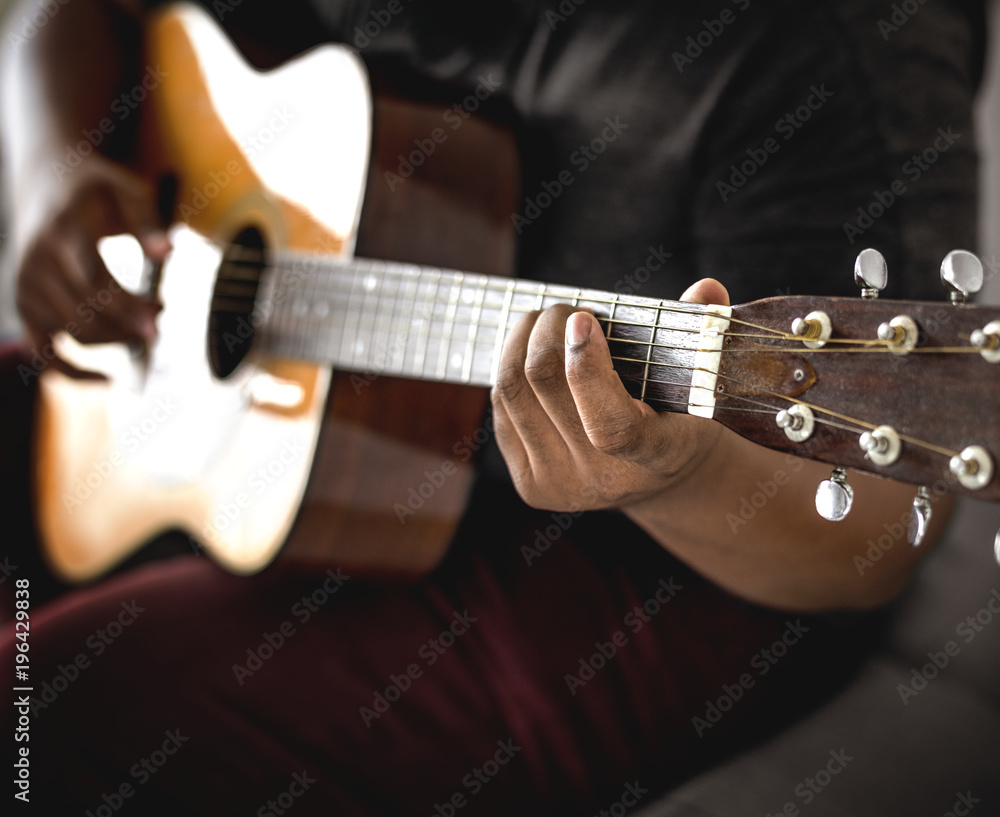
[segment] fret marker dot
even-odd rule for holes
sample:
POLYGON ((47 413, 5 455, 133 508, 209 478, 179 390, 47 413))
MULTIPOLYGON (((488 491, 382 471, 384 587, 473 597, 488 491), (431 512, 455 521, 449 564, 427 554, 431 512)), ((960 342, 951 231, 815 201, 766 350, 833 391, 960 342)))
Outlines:
POLYGON ((457 369, 462 367, 463 363, 463 357, 461 353, 456 352, 452 354, 450 361, 451 367, 457 369))
POLYGON ((355 341, 353 348, 353 353, 356 357, 360 355, 364 352, 365 346, 363 341, 359 339, 355 341))
POLYGON ((366 291, 370 291, 374 290, 377 284, 377 280, 374 275, 370 275, 365 278, 364 283, 364 287, 366 291))
POLYGON ((469 290, 462 291, 461 298, 462 302, 468 305, 470 305, 474 302, 475 296, 473 292, 469 290))

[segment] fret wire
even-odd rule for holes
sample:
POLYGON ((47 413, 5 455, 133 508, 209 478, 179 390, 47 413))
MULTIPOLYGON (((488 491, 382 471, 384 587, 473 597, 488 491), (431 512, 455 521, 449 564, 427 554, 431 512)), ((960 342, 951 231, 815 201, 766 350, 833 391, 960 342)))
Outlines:
POLYGON ((360 366, 363 371, 368 371, 369 359, 372 350, 375 322, 379 307, 379 294, 380 284, 377 276, 378 268, 374 263, 362 280, 362 288, 363 296, 358 323, 358 331, 354 341, 354 347, 352 351, 352 359, 356 367, 360 366))
POLYGON ((272 274, 269 279, 274 285, 269 287, 270 291, 269 295, 270 299, 267 309, 267 317, 263 325, 265 330, 265 336, 273 338, 278 344, 283 336, 282 332, 285 316, 284 310, 279 310, 279 295, 284 286, 285 271, 279 273, 272 268, 272 274))
POLYGON ((349 349, 353 354, 353 341, 357 334, 357 323, 361 320, 358 310, 354 305, 358 289, 359 281, 363 273, 361 269, 355 269, 351 283, 348 297, 348 301, 340 347, 339 361, 343 366, 349 362, 347 356, 349 349), (353 320, 355 324, 353 331, 347 331, 353 320))
POLYGON ((478 325, 485 297, 485 289, 482 287, 478 287, 478 296, 474 302, 473 311, 470 321, 468 338, 467 343, 467 352, 463 367, 462 378, 463 382, 468 383, 471 379, 471 373, 475 349, 475 344, 478 331, 478 325))
POLYGON ((443 379, 447 374, 450 363, 451 345, 455 319, 461 295, 461 288, 464 277, 463 273, 454 273, 452 286, 448 298, 443 331, 444 338, 438 354, 438 379, 443 379))
MULTIPOLYGON (((308 322, 311 318, 311 304, 315 303, 316 292, 318 288, 319 276, 316 275, 306 283, 305 292, 305 296, 301 301, 302 318, 305 318, 305 323, 308 327, 308 322)), ((309 331, 297 333, 296 356, 304 356, 307 350, 309 331)))
MULTIPOLYGON (((646 389, 646 383, 649 373, 649 368, 652 355, 653 345, 656 339, 655 335, 656 331, 655 325, 651 330, 651 335, 649 343, 647 347, 647 355, 641 394, 641 399, 645 399, 646 389)), ((660 318, 660 314, 658 310, 656 319, 656 323, 658 323, 660 318)))
POLYGON ((377 364, 378 345, 382 331, 381 328, 384 321, 386 287, 389 275, 378 276, 379 269, 377 267, 372 274, 375 279, 375 285, 372 290, 376 298, 376 303, 372 318, 372 334, 368 346, 367 355, 366 372, 375 372, 377 364))
POLYGON ((399 303, 400 292, 404 281, 403 276, 395 276, 395 288, 391 294, 391 305, 389 301, 389 294, 386 292, 386 297, 388 316, 383 322, 383 326, 385 333, 385 349, 382 354, 382 358, 378 365, 378 374, 395 371, 393 360, 399 339, 395 326, 395 322, 399 303))
POLYGON ((607 324, 606 335, 606 340, 611 341, 611 330, 612 324, 616 322, 615 314, 618 303, 617 302, 617 294, 615 294, 614 299, 611 305, 611 309, 607 324))
POLYGON ((419 273, 419 278, 423 279, 426 274, 434 274, 434 297, 431 302, 428 316, 421 321, 421 334, 423 338, 423 345, 421 349, 419 334, 417 340, 414 363, 414 372, 426 377, 426 360, 430 337, 431 326, 433 322, 433 304, 439 299, 441 276, 441 271, 436 269, 431 271, 423 270, 419 273))
POLYGON ((407 310, 402 303, 403 287, 409 280, 408 276, 401 274, 399 280, 399 284, 393 297, 393 306, 390 321, 390 334, 393 339, 389 347, 393 350, 391 357, 387 354, 385 365, 382 369, 394 372, 402 372, 405 361, 405 353, 408 334, 408 327, 404 326, 403 315, 412 314, 412 310, 407 310), (400 358, 399 364, 396 362, 397 354, 400 358))
POLYGON ((497 328, 498 329, 492 363, 490 380, 492 384, 497 384, 502 350, 509 328, 507 324, 510 314, 514 293, 514 280, 509 280, 505 293, 497 328))

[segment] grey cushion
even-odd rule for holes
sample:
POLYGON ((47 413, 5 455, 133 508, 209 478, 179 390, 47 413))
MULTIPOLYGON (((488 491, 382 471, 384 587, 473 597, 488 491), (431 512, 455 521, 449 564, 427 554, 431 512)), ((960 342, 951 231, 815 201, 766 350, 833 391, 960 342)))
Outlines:
POLYGON ((642 817, 734 817, 777 815, 791 802, 788 815, 829 816, 945 815, 958 803, 962 811, 969 809, 960 798, 977 799, 971 814, 1000 816, 1000 613, 978 631, 955 629, 984 608, 991 597, 1000 610, 1000 569, 993 557, 993 540, 1000 522, 999 506, 963 500, 943 542, 922 564, 915 579, 898 604, 883 646, 848 687, 807 717, 768 742, 704 774, 640 811, 642 817), (944 666, 925 668, 930 650, 944 666), (914 670, 926 675, 926 685, 913 680, 914 670), (948 640, 956 643, 949 657, 944 649, 948 640))

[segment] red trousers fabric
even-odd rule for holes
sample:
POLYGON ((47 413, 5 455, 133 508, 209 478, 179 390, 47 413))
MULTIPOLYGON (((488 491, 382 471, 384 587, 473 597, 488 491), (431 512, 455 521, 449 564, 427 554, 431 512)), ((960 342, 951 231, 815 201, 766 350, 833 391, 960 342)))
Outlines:
MULTIPOLYGON (((19 707, 2 707, 7 746, 29 750, 31 814, 243 815, 314 814, 377 815, 584 814, 650 802, 656 793, 779 726, 841 679, 863 647, 861 629, 767 610, 741 602, 702 579, 644 536, 622 537, 630 528, 615 514, 587 514, 574 519, 527 509, 507 484, 480 479, 455 544, 438 571, 410 586, 375 586, 336 569, 306 573, 277 565, 253 577, 233 577, 194 552, 129 567, 92 586, 66 590, 53 581, 38 556, 28 512, 28 426, 35 392, 14 374, 18 352, 9 349, 0 356, 5 391, 0 469, 6 482, 0 585, 8 620, 19 581, 30 585, 30 683, 21 724, 29 740, 10 744, 18 725, 19 707), (522 547, 536 545, 542 535, 551 545, 528 560, 522 547)), ((0 637, 0 668, 12 678, 19 639, 9 620, 0 637)))

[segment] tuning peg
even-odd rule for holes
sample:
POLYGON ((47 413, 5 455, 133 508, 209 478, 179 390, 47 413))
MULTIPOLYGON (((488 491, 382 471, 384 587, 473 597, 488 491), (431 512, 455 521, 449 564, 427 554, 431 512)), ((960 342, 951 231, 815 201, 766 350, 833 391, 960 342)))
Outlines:
POLYGON ((811 408, 802 404, 794 404, 789 409, 779 411, 776 416, 776 425, 783 430, 788 438, 795 442, 802 442, 808 439, 813 433, 815 426, 815 418, 811 408))
POLYGON ((978 490, 983 488, 991 482, 994 471, 993 461, 988 451, 980 446, 973 445, 965 448, 960 454, 952 457, 949 463, 949 469, 963 486, 971 490, 978 490))
POLYGON ((848 515, 852 507, 854 494, 853 489, 848 485, 846 471, 842 468, 835 468, 832 473, 830 479, 822 481, 817 489, 815 502, 817 511, 823 518, 833 522, 841 521, 848 515))
POLYGON ((878 427, 871 431, 867 431, 860 435, 859 443, 861 448, 865 451, 865 457, 877 465, 884 466, 892 465, 899 459, 902 448, 901 440, 897 432, 890 426, 884 425, 878 427))
POLYGON ((1000 363, 1000 321, 992 321, 981 329, 974 330, 971 334, 970 339, 971 343, 980 350, 980 354, 990 363, 1000 363))
POLYGON ((885 288, 887 281, 887 266, 884 258, 880 252, 871 248, 862 251, 857 257, 854 270, 855 283, 861 288, 861 294, 863 299, 877 299, 881 290, 885 288))
POLYGON ((941 266, 941 280, 949 291, 952 303, 964 303, 973 295, 979 292, 982 287, 984 279, 983 267, 981 262, 975 254, 964 250, 952 250, 944 259, 941 266))
POLYGON ((908 540, 911 546, 919 548, 925 537, 932 514, 932 510, 930 502, 930 490, 926 487, 920 487, 914 500, 911 510, 908 528, 908 540))

